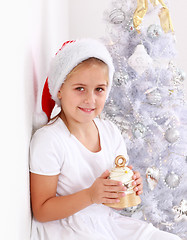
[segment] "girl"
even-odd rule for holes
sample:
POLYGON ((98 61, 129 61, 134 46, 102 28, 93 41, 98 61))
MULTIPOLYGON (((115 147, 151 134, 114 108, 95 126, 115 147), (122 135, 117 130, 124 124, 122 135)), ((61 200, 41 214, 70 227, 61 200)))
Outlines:
MULTIPOLYGON (((125 193, 126 188, 120 182, 108 179, 109 171, 113 166, 114 160, 117 155, 124 155, 127 160, 128 158, 125 144, 119 131, 115 125, 108 121, 96 117, 100 115, 111 88, 114 70, 112 60, 108 51, 99 41, 90 39, 83 39, 65 43, 53 59, 48 77, 45 83, 42 100, 42 107, 49 119, 55 103, 62 108, 59 115, 45 126, 39 129, 34 135, 31 142, 30 150, 31 196, 33 214, 32 231, 31 240, 59 240, 63 239, 92 240, 120 240, 124 239, 139 240, 158 239, 169 240, 175 240, 180 239, 176 236, 165 232, 160 231, 151 225, 138 220, 129 218, 122 216, 112 209, 102 204, 119 202, 119 200, 125 193)), ((142 193, 142 180, 139 173, 135 171, 134 178, 134 189, 138 195, 142 193)))

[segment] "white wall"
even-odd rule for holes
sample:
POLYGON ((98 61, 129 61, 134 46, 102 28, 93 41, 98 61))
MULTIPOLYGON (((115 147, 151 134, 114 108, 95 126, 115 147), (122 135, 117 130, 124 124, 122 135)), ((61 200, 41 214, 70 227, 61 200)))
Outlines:
POLYGON ((17 239, 15 240, 29 239, 30 225, 30 207, 29 188, 28 159, 28 149, 31 132, 32 100, 32 96, 29 100, 30 93, 27 88, 32 88, 32 86, 29 82, 32 76, 31 69, 27 66, 28 62, 26 58, 27 40, 28 26, 29 2, 24 0, 20 0, 16 1, 5 1, 1 6, 0 22, 1 36, 0 52, 1 70, 1 83, 0 106, 1 113, 0 126, 1 145, 0 158, 1 163, 0 172, 0 187, 1 191, 0 202, 0 239, 6 240, 17 239))
POLYGON ((111 0, 100 0, 102 1, 96 0, 93 1, 89 0, 69 0, 69 33, 70 39, 74 39, 84 37, 90 37, 99 38, 104 35, 105 29, 105 24, 103 20, 103 11, 107 9, 109 5, 110 1, 111 0))
POLYGON ((37 110, 38 104, 36 104, 38 90, 44 82, 47 72, 49 61, 64 40, 68 39, 68 0, 56 0, 52 1, 48 0, 16 0, 6 0, 1 5, 0 23, 1 35, 0 53, 1 69, 1 82, 0 105, 1 114, 0 123, 0 135, 1 139, 0 156, 0 187, 1 191, 0 202, 0 239, 5 240, 30 240, 31 215, 30 208, 29 181, 29 173, 28 162, 29 146, 32 130, 32 115, 34 110, 37 110))

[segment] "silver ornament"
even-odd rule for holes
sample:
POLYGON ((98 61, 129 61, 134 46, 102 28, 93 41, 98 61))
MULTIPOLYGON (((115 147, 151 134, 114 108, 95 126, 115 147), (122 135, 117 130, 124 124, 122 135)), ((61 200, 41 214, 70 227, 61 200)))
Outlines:
POLYGON ((120 9, 115 9, 113 10, 112 10, 109 16, 110 22, 114 24, 121 24, 125 19, 125 13, 120 9))
POLYGON ((172 172, 170 173, 166 176, 166 177, 165 181, 169 188, 174 189, 177 187, 178 187, 179 183, 180 183, 180 179, 178 175, 173 172, 172 172))
POLYGON ((170 128, 165 132, 165 136, 166 140, 170 143, 173 143, 177 141, 179 138, 179 131, 174 128, 170 128))
POLYGON ((105 105, 105 110, 106 114, 112 117, 115 117, 116 115, 116 110, 115 105, 113 99, 109 99, 111 100, 105 105))
POLYGON ((163 32, 161 27, 159 25, 153 24, 149 26, 147 30, 147 36, 152 39, 156 39, 160 37, 161 36, 163 32))
POLYGON ((157 90, 155 90, 151 92, 147 94, 146 93, 147 102, 152 105, 159 105, 161 102, 161 95, 159 91, 157 90))
POLYGON ((174 206, 173 209, 175 213, 178 213, 178 216, 175 217, 175 221, 181 221, 179 220, 183 219, 187 220, 187 200, 183 199, 182 199, 179 206, 174 206))
POLYGON ((124 84, 128 81, 129 77, 129 76, 126 72, 120 73, 122 72, 115 72, 114 75, 114 79, 113 77, 114 83, 115 85, 120 86, 124 84))
POLYGON ((154 189, 156 186, 158 182, 160 174, 159 171, 159 169, 153 166, 154 167, 151 167, 147 168, 146 173, 146 179, 148 183, 148 185, 151 191, 154 190, 154 189))
POLYGON ((132 130, 133 134, 135 138, 143 138, 145 136, 146 130, 145 126, 141 123, 135 123, 134 125, 133 123, 132 130))

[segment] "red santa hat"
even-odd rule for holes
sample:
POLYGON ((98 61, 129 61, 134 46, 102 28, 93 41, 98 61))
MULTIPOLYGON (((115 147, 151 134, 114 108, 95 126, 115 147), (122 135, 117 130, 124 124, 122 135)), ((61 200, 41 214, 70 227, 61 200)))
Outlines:
POLYGON ((80 39, 82 40, 69 41, 65 42, 60 49, 56 54, 52 60, 50 65, 50 69, 44 87, 42 95, 42 100, 41 102, 43 113, 36 117, 34 124, 36 128, 37 128, 47 123, 50 119, 51 113, 56 103, 60 107, 60 102, 57 96, 57 94, 62 84, 65 80, 67 76, 72 70, 75 67, 83 61, 92 57, 99 59, 106 63, 108 67, 109 73, 109 79, 107 91, 107 98, 108 96, 112 85, 114 70, 113 62, 110 54, 105 46, 99 40, 91 39, 80 39))

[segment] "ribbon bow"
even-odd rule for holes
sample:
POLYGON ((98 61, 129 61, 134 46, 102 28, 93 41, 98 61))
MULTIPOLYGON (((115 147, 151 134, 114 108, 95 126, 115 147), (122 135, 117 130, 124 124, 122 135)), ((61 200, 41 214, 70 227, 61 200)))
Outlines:
MULTIPOLYGON (((160 10, 159 15, 161 26, 165 33, 169 32, 170 31, 174 32, 173 27, 170 16, 169 11, 167 7, 164 3, 163 0, 150 0, 154 7, 156 6, 160 3, 162 6, 162 8, 160 10)), ((142 20, 146 13, 148 8, 148 0, 137 0, 137 8, 134 13, 133 20, 134 26, 136 29, 139 34, 140 32, 140 27, 139 25, 141 24, 142 20)))

